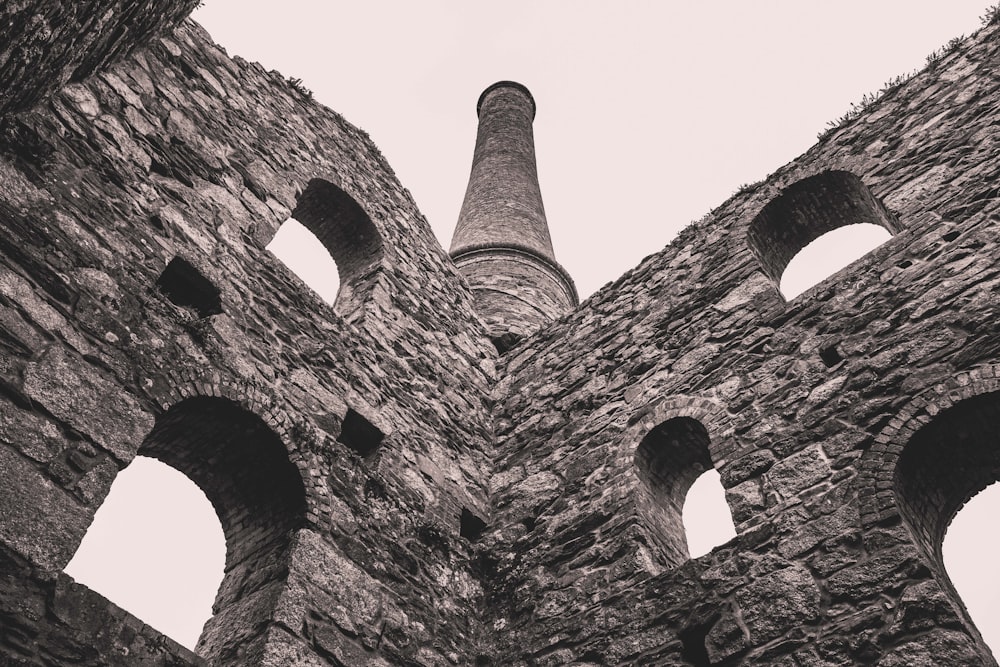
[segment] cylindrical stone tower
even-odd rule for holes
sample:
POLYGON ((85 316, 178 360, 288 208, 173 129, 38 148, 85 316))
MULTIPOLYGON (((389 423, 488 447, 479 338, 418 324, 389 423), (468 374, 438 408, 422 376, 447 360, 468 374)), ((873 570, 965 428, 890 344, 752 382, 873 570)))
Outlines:
POLYGON ((488 327, 492 338, 502 352, 519 337, 529 334, 578 305, 577 293, 571 277, 555 260, 538 182, 532 127, 535 114, 535 103, 529 91, 521 84, 502 80, 481 93, 477 107, 479 124, 471 175, 450 250, 451 257, 473 289, 479 314, 488 327))

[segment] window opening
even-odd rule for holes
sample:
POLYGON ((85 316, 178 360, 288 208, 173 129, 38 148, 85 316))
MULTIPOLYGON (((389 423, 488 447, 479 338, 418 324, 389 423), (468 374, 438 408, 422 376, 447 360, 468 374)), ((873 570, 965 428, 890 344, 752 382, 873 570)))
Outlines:
POLYGON ((212 606, 214 614, 205 624, 195 649, 214 665, 245 665, 240 647, 257 640, 269 625, 272 608, 267 604, 247 604, 247 599, 269 600, 272 590, 288 577, 288 560, 292 537, 306 522, 305 494, 301 477, 278 436, 260 417, 227 398, 197 396, 180 401, 158 417, 153 428, 138 449, 138 455, 153 457, 181 473, 201 490, 212 505, 225 537, 225 560, 223 580, 217 588, 212 606))
POLYGON ((1000 646, 1000 571, 996 566, 996 552, 991 543, 983 544, 984 527, 993 526, 1000 511, 1000 484, 994 483, 971 499, 956 515, 948 529, 943 544, 943 557, 946 570, 973 621, 981 633, 986 644, 997 654, 1000 646))
MULTIPOLYGON (((351 196, 335 185, 322 179, 313 179, 307 185, 292 213, 292 219, 298 221, 289 228, 294 231, 299 224, 311 233, 325 250, 336 267, 336 271, 331 270, 329 263, 321 258, 315 260, 322 266, 316 278, 302 279, 309 284, 314 283, 322 287, 321 297, 333 304, 338 314, 349 320, 361 317, 368 297, 377 282, 382 264, 383 248, 381 236, 366 212, 351 196), (334 287, 333 275, 339 276, 339 287, 334 287)), ((298 233, 302 245, 312 245, 312 241, 303 239, 298 233)), ((319 257, 318 251, 308 251, 314 257, 319 257)), ((285 256, 278 256, 287 263, 285 256)), ((299 270, 290 266, 297 274, 299 270)))
MULTIPOLYGON (((789 299, 792 286, 783 285, 783 276, 793 259, 813 242, 838 229, 860 225, 880 227, 890 235, 901 231, 901 227, 893 215, 856 175, 844 171, 827 171, 794 183, 764 207, 749 225, 747 240, 750 249, 760 263, 762 269, 789 299)), ((858 257, 846 261, 838 259, 827 271, 838 270, 858 257)), ((827 251, 815 250, 821 255, 832 254, 827 247, 827 251)), ((824 277, 830 273, 815 279, 813 284, 824 277)), ((851 247, 857 242, 853 241, 847 247, 851 247)), ((824 241, 820 248, 830 241, 824 241)))
POLYGON ((168 264, 157 280, 157 287, 171 302, 180 307, 193 309, 200 318, 221 314, 223 312, 219 289, 190 263, 180 257, 174 257, 168 264))
MULTIPOLYGON (((636 473, 641 483, 637 495, 637 508, 646 525, 653 540, 659 544, 663 556, 669 564, 678 564, 690 558, 688 538, 685 523, 707 523, 715 520, 715 513, 706 513, 701 499, 704 489, 700 489, 691 504, 691 510, 686 507, 688 495, 696 480, 713 467, 709 451, 709 437, 706 429, 698 420, 687 417, 677 417, 668 420, 655 427, 645 436, 635 452, 634 461, 636 473), (694 518, 684 521, 685 511, 694 518)), ((733 524, 723 492, 722 501, 729 526, 733 524)), ((711 489, 713 476, 709 476, 703 485, 711 489)), ((699 534, 699 549, 704 548, 699 534)), ((721 483, 714 494, 717 498, 721 483)))
MULTIPOLYGON (((1000 478, 1000 450, 997 446, 997 426, 1000 422, 1000 391, 967 398, 938 413, 909 439, 899 457, 893 476, 893 490, 900 515, 942 587, 954 596, 955 608, 961 610, 973 636, 978 636, 978 631, 960 599, 949 573, 955 570, 946 569, 943 556, 944 537, 952 521, 967 502, 1000 478)), ((983 541, 983 526, 980 525, 972 543, 962 547, 966 551, 982 550, 994 555, 983 541)), ((996 490, 991 490, 986 499, 995 498, 996 490)), ((987 525, 993 524, 994 511, 987 525)), ((989 566, 995 569, 995 557, 989 566)))
POLYGON ((710 667, 712 663, 706 647, 706 640, 712 624, 705 623, 681 630, 678 635, 683 647, 681 657, 693 667, 710 667))
POLYGON ((64 571, 71 576, 184 646, 194 649, 204 623, 212 616, 212 604, 223 577, 226 549, 223 531, 214 509, 202 491, 180 472, 155 459, 139 456, 117 476, 105 501, 98 510, 79 548, 64 571))
POLYGON ((719 473, 713 468, 702 473, 691 486, 686 496, 682 514, 689 551, 692 558, 696 558, 706 554, 716 547, 728 542, 736 537, 736 532, 719 473))
POLYGON ((511 332, 506 332, 498 336, 494 336, 490 338, 499 355, 503 355, 516 345, 523 337, 511 332))
POLYGON ((853 263, 890 239, 892 235, 883 227, 874 224, 862 223, 845 226, 826 233, 810 243, 791 259, 782 275, 779 288, 786 299, 791 299, 853 263))
POLYGON ((335 304, 340 283, 339 274, 337 265, 326 248, 314 234, 294 218, 289 218, 279 229, 266 248, 289 268, 297 276, 326 302, 331 305, 335 304))

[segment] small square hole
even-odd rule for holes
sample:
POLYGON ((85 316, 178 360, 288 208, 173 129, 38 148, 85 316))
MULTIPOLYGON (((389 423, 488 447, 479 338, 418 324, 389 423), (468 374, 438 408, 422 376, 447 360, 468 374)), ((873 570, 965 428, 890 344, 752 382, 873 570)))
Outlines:
POLYGON ((521 336, 508 332, 499 336, 491 337, 491 341, 497 350, 498 354, 502 356, 513 347, 521 340, 521 336))
POLYGON ((485 521, 471 512, 467 508, 463 508, 460 521, 460 535, 472 542, 477 541, 481 536, 487 525, 485 521))
POLYGON ((223 313, 219 289, 197 269, 187 261, 179 257, 174 257, 157 279, 157 287, 171 302, 180 307, 193 309, 201 319, 223 313))
POLYGON ((819 353, 822 360, 826 367, 831 368, 843 361, 843 358, 834 344, 820 349, 819 353))
POLYGON ((342 423, 341 432, 337 439, 364 458, 374 453, 382 442, 385 436, 379 429, 358 413, 352 409, 349 409, 342 423))

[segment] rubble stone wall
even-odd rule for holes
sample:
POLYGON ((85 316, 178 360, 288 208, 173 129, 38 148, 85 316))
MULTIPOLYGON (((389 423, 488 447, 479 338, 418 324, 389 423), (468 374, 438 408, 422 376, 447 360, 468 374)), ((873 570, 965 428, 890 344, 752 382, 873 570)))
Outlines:
MULTIPOLYGON (((56 74, 11 80, 23 93, 0 114, 0 640, 0 662, 17 665, 778 665, 995 665, 940 564, 940 539, 954 512, 1000 470, 988 438, 1000 405, 1000 114, 998 25, 986 26, 764 181, 744 189, 571 313, 499 354, 475 312, 473 295, 370 139, 282 76, 225 54, 192 22, 144 44, 107 41, 90 27, 42 40, 56 74), (228 537, 227 573, 195 656, 62 573, 116 476, 138 454, 154 455, 188 475, 212 498, 228 537), (791 254, 824 231, 849 222, 875 222, 894 234, 889 242, 803 294, 786 301, 776 283, 791 254), (331 308, 264 249, 292 211, 332 248, 345 287, 331 308), (738 536, 704 557, 689 559, 679 511, 689 483, 710 465, 720 471, 738 536), (125 58, 98 61, 72 83, 59 87, 88 61, 83 44, 121 44, 125 58)), ((167 17, 183 7, 159 4, 167 17)))
POLYGON ((3 39, 0 43, 0 108, 0 115, 26 110, 42 101, 69 81, 81 81, 148 41, 157 34, 172 29, 197 6, 198 0, 9 0, 0 10, 0 23, 3 27, 3 39))
MULTIPOLYGON (((996 478, 996 465, 982 435, 960 435, 974 423, 990 424, 1000 388, 994 377, 998 353, 1000 173, 998 133, 997 26, 989 26, 882 99, 864 115, 828 133, 814 148, 761 183, 746 188, 571 314, 507 353, 500 371, 495 437, 499 455, 492 491, 495 530, 485 538, 497 556, 498 577, 490 587, 489 608, 511 664, 760 665, 837 665, 994 664, 939 562, 943 529, 966 500, 996 478), (707 434, 711 463, 720 473, 739 536, 698 560, 678 559, 680 506, 657 521, 647 509, 641 446, 650 434, 680 418, 696 420, 707 434), (795 251, 827 230, 853 222, 881 224, 895 235, 875 251, 788 302, 777 289, 781 270, 795 251), (915 434, 953 404, 966 411, 916 442, 915 434), (953 465, 903 466, 909 460, 953 460, 953 465), (955 462, 958 436, 970 452, 955 462)), ((685 436, 667 437, 679 485, 701 471, 685 436)))
MULTIPOLYGON (((0 402, 0 469, 6 482, 0 490, 0 548, 8 557, 7 579, 29 581, 50 597, 117 472, 138 453, 159 457, 199 483, 219 510, 229 545, 228 572, 199 650, 214 664, 357 664, 362 656, 376 664, 468 662, 475 651, 481 587, 473 571, 470 541, 460 536, 462 512, 486 516, 491 448, 490 394, 497 356, 472 308, 472 297, 411 199, 368 137, 275 73, 224 54, 200 27, 189 23, 25 112, 3 116, 0 146, 0 402), (345 282, 360 296, 328 306, 264 248, 309 193, 301 212, 320 237, 364 229, 379 238, 353 253, 334 248, 345 282), (275 489, 288 487, 287 500, 274 500, 275 489)), ((21 610, 13 589, 0 613, 0 654, 24 664, 49 664, 44 637, 59 635, 85 643, 89 624, 73 626, 53 612, 21 610)), ((86 664, 127 664, 128 643, 97 643, 86 664)))

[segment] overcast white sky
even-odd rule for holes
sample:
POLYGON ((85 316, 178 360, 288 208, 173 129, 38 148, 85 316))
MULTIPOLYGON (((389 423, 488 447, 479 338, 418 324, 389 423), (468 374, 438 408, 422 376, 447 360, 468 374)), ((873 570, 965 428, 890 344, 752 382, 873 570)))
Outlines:
MULTIPOLYGON (((836 3, 789 1, 666 2, 570 0, 491 3, 446 1, 333 3, 299 0, 208 0, 194 15, 227 50, 303 80, 319 100, 371 134, 447 249, 467 183, 476 132, 475 104, 481 90, 497 80, 512 79, 527 85, 538 103, 535 134, 541 188, 557 257, 575 279, 582 299, 664 246, 680 228, 720 204, 742 184, 757 181, 806 150, 828 123, 892 77, 922 67, 926 55, 953 37, 974 31, 989 3, 984 0, 912 1, 843 0, 836 3)), ((156 610, 175 610, 188 627, 179 627, 136 608, 137 602, 118 601, 155 626, 189 645, 205 618, 181 606, 192 597, 185 592, 177 602, 161 601, 138 589, 142 579, 164 579, 172 559, 168 554, 157 576, 142 575, 129 588, 156 610)), ((981 578, 996 567, 987 561, 963 595, 986 594, 986 608, 996 608, 998 584, 981 578)), ((988 516, 972 520, 971 538, 959 555, 993 554, 978 543, 988 516)), ((106 564, 108 553, 122 550, 112 537, 110 544, 98 548, 107 578, 122 580, 122 571, 106 564)), ((97 575, 73 570, 74 575, 112 597, 97 575)), ((176 491, 154 491, 149 480, 138 486, 151 498, 162 492, 176 509, 176 491)), ((106 521, 128 534, 130 520, 118 515, 106 521)), ((122 507, 137 507, 135 495, 122 500, 122 507)), ((974 572, 972 565, 956 565, 952 571, 974 572)), ((150 547, 162 553, 170 544, 150 547)), ((180 575, 189 584, 195 574, 180 575)))

